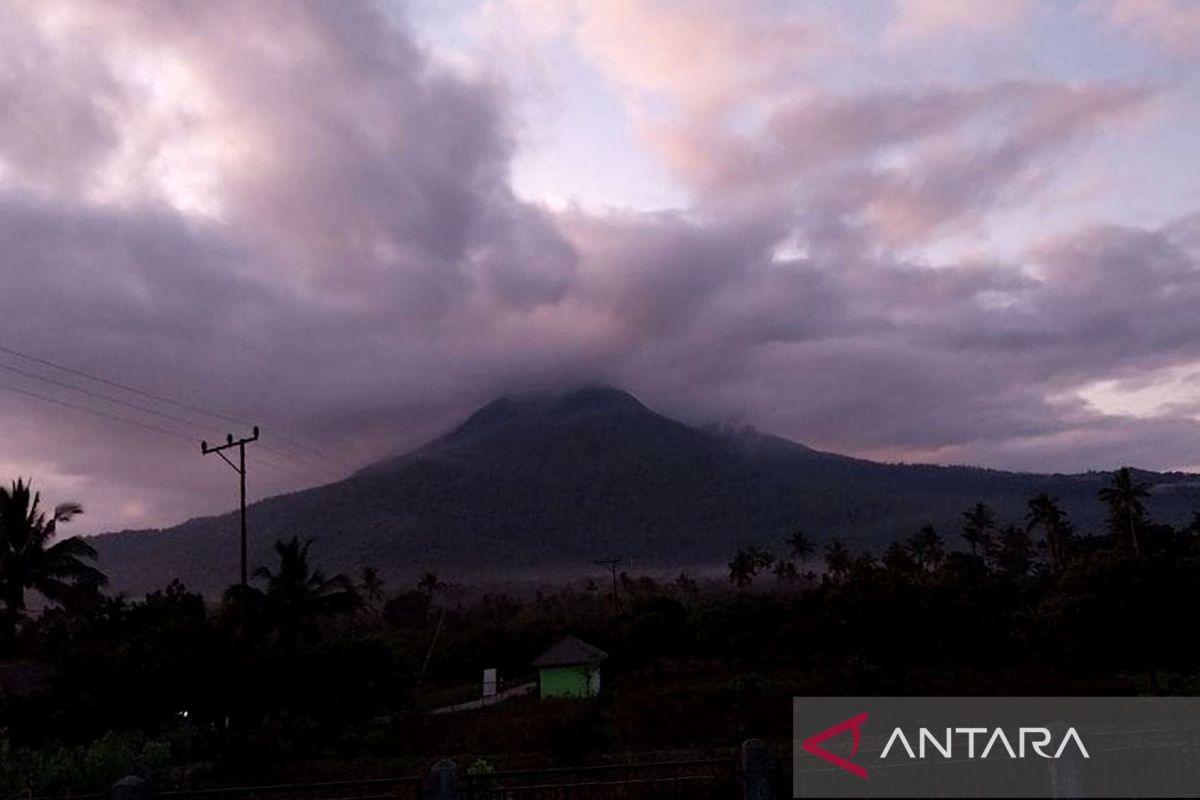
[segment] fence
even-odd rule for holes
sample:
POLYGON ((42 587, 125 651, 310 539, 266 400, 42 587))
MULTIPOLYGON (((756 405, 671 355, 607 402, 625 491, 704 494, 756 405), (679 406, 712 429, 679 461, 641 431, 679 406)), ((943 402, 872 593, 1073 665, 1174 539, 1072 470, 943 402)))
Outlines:
POLYGON ((555 769, 514 771, 462 776, 458 794, 468 800, 653 800, 727 800, 735 796, 736 771, 732 759, 705 760, 555 769))
POLYGON ((773 759, 761 741, 749 739, 742 747, 738 757, 677 761, 467 773, 450 760, 439 761, 427 775, 388 779, 225 787, 213 789, 151 792, 148 785, 133 777, 118 782, 109 794, 73 796, 59 800, 764 800, 789 796, 779 760, 773 759))
POLYGON ((405 778, 312 783, 286 784, 222 788, 192 791, 168 791, 153 793, 153 800, 423 800, 421 777, 403 777, 405 778))

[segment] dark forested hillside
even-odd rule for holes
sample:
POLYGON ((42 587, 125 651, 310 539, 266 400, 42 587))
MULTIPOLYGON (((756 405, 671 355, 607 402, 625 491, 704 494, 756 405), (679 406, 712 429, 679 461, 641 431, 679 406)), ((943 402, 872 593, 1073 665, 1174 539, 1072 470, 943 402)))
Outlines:
MULTIPOLYGON (((836 535, 855 547, 880 547, 929 523, 955 541, 964 508, 980 499, 992 505, 1004 520, 1022 521, 1029 497, 1042 491, 1058 497, 1081 533, 1102 527, 1104 510, 1095 495, 1108 473, 1033 475, 960 467, 881 464, 820 452, 786 440, 750 432, 695 428, 656 414, 627 393, 607 388, 591 387, 563 394, 500 399, 483 408, 445 436, 409 454, 377 463, 340 482, 259 502, 249 509, 252 565, 266 560, 272 542, 288 535, 317 539, 316 550, 330 571, 352 570, 369 563, 390 577, 405 578, 430 568, 458 580, 572 573, 591 569, 595 557, 618 553, 644 569, 723 564, 739 545, 776 544, 799 525, 819 541, 836 535)), ((210 592, 231 584, 236 572, 236 514, 193 520, 164 531, 127 531, 94 538, 102 566, 118 589, 145 590, 173 577, 210 592)), ((1157 520, 1179 524, 1200 504, 1200 481, 1190 475, 1137 474, 1155 488, 1147 506, 1157 520)))

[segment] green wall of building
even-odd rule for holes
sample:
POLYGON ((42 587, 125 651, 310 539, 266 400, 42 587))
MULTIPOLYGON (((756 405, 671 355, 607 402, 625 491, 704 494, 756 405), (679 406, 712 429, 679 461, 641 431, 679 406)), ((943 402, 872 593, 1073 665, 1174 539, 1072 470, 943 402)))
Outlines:
POLYGON ((540 694, 541 698, 560 697, 587 697, 591 695, 590 684, 590 669, 586 665, 564 667, 547 667, 541 668, 539 678, 540 694))

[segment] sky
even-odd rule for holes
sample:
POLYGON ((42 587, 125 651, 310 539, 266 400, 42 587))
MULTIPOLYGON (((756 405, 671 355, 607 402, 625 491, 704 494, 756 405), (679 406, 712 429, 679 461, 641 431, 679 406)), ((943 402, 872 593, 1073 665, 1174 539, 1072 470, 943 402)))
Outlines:
POLYGON ((77 533, 166 525, 236 505, 237 476, 196 444, 262 427, 262 439, 248 448, 250 499, 331 481, 377 458, 422 444, 497 395, 601 382, 626 388, 655 409, 690 422, 746 425, 828 450, 888 461, 927 461, 1035 471, 1141 468, 1200 470, 1200 6, 1195 0, 846 0, 437 0, 205 2, 9 0, 0 12, 0 475, 32 477, 49 504, 77 499, 87 511, 71 528, 77 533))

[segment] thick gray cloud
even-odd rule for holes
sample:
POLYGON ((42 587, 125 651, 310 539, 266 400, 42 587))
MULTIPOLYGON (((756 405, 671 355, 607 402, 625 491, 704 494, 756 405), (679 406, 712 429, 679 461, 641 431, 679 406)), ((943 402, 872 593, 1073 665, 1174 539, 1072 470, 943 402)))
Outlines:
MULTIPOLYGON (((1 343, 262 424, 272 452, 257 451, 251 487, 257 496, 321 480, 427 437, 500 392, 595 380, 624 384, 658 407, 697 421, 741 420, 827 448, 887 458, 929 458, 1035 469, 1104 468, 1128 460, 1153 468, 1195 464, 1200 434, 1183 406, 1144 420, 1100 414, 1073 393, 1096 380, 1148 380, 1155 370, 1200 360, 1195 312, 1200 295, 1200 239, 1195 217, 1151 229, 1098 225, 1049 237, 1019 263, 928 264, 896 249, 1009 203, 1046 179, 1070 145, 1151 101, 1148 90, 1127 85, 1002 82, 980 87, 832 95, 782 104, 754 136, 731 137, 715 126, 675 132, 676 166, 696 190, 695 209, 669 213, 551 211, 515 197, 509 174, 518 142, 502 86, 437 68, 406 30, 362 3, 132 3, 103 9, 67 3, 17 3, 1 11, 0 102, 19 111, 0 122, 1 343), (273 437, 280 432, 335 456, 335 464, 273 437)), ((211 418, 189 427, 0 370, 0 384, 98 408, 185 434, 178 439, 0 390, 7 420, 0 465, 86 502, 89 530, 163 522, 224 509, 233 498, 231 475, 185 440, 237 427, 211 418)), ((31 370, 29 363, 0 355, 0 364, 31 370)))

